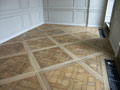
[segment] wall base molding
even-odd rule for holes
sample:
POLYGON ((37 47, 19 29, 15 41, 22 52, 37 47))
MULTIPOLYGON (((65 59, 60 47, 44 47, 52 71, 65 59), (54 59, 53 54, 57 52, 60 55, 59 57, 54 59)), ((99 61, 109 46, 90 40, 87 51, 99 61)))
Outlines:
POLYGON ((0 45, 1 44, 7 41, 20 35, 26 32, 39 26, 44 24, 44 22, 43 22, 39 24, 31 27, 27 29, 23 30, 20 32, 6 39, 0 41, 0 45))
POLYGON ((63 23, 51 22, 45 22, 45 24, 56 24, 65 25, 78 26, 86 26, 86 24, 80 24, 68 23, 63 23))

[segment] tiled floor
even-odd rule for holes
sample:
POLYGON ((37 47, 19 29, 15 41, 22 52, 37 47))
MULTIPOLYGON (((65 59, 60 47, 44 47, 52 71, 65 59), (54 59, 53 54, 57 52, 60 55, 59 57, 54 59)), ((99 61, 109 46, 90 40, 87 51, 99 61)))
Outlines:
POLYGON ((107 85, 106 81, 107 81, 104 63, 104 58, 112 58, 113 56, 113 52, 109 42, 107 39, 99 38, 99 36, 97 28, 80 27, 76 26, 54 25, 49 25, 43 25, 21 35, 0 45, 0 90, 107 90, 108 83, 107 85))

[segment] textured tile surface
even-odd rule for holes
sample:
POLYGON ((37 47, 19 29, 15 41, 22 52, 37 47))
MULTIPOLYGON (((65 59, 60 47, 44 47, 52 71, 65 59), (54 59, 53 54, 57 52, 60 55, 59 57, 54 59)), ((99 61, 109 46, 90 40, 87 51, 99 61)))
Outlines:
POLYGON ((0 57, 5 57, 3 56, 11 55, 19 53, 25 52, 24 48, 22 43, 13 43, 15 44, 11 44, 1 45, 0 48, 0 57))
POLYGON ((79 43, 78 43, 67 45, 64 47, 67 48, 69 50, 74 54, 79 57, 83 57, 88 55, 93 54, 100 51, 98 51, 98 50, 91 46, 85 43, 81 42, 79 43))
POLYGON ((28 44, 31 49, 32 50, 44 48, 52 46, 56 45, 55 44, 47 38, 42 38, 44 39, 39 39, 31 40, 27 41, 28 44))
POLYGON ((39 30, 39 29, 36 28, 27 32, 22 35, 23 39, 27 40, 36 38, 40 38, 45 37, 44 33, 39 30))
POLYGON ((75 37, 71 35, 67 34, 68 35, 55 36, 52 38, 54 39, 60 43, 63 44, 63 43, 67 43, 71 42, 80 41, 80 39, 78 39, 75 37))
POLYGON ((65 32, 59 29, 55 29, 55 30, 46 31, 47 34, 51 36, 55 35, 64 34, 65 32))
POLYGON ((81 32, 73 34, 83 40, 90 39, 98 37, 97 36, 91 33, 87 32, 81 32))
POLYGON ((104 86, 102 82, 101 84, 101 82, 91 75, 84 69, 78 64, 73 64, 69 66, 64 68, 59 69, 49 72, 45 73, 45 75, 50 85, 53 90, 104 90, 104 86))
POLYGON ((0 59, 0 79, 5 79, 6 78, 15 76, 26 72, 30 72, 34 70, 33 69, 31 65, 27 56, 28 55, 18 55, 20 56, 16 56, 8 58, 0 59))
POLYGON ((45 67, 53 65, 60 63, 61 63, 71 60, 71 57, 69 56, 60 49, 58 48, 51 48, 53 49, 44 50, 37 52, 34 53, 35 56, 39 64, 42 68, 45 67))
POLYGON ((7 84, 3 85, 0 86, 0 90, 42 90, 40 85, 36 77, 33 77, 29 78, 21 80, 7 84))
POLYGON ((109 39, 95 38, 97 39, 88 40, 86 41, 101 49, 102 50, 106 51, 112 54, 113 54, 113 51, 111 46, 108 40, 109 39))

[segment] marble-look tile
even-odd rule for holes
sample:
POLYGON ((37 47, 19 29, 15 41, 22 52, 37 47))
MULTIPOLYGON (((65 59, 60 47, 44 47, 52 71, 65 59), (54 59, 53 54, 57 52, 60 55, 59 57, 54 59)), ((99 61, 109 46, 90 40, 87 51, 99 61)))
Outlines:
POLYGON ((16 54, 25 52, 24 48, 22 43, 12 43, 14 44, 9 44, 1 45, 0 48, 0 57, 3 57, 16 54))
POLYGON ((27 42, 31 50, 42 49, 43 48, 50 47, 55 45, 52 41, 47 38, 43 38, 41 39, 30 40, 28 41, 27 42))
POLYGON ((68 35, 55 36, 54 35, 53 39, 62 44, 65 43, 74 42, 79 41, 81 40, 71 35, 67 34, 68 35))
POLYGON ((60 68, 52 71, 46 72, 45 75, 47 79, 49 84, 53 90, 104 90, 104 84, 94 77, 84 69, 78 64, 73 64, 71 65, 70 65, 64 68, 60 68))
POLYGON ((0 79, 3 79, 15 76, 21 74, 26 73, 24 72, 29 72, 33 71, 33 69, 31 65, 27 56, 28 55, 21 55, 17 56, 7 58, 1 59, 0 60, 0 79))
POLYGON ((102 38, 94 38, 96 39, 87 40, 87 42, 99 48, 103 51, 106 51, 114 55, 113 52, 112 48, 108 39, 102 38))
POLYGON ((56 35, 65 34, 65 32, 59 29, 57 29, 53 30, 45 31, 47 34, 51 36, 56 35))
POLYGON ((38 62, 41 68, 42 67, 43 68, 49 66, 61 63, 71 60, 72 58, 69 56, 64 52, 60 49, 58 48, 53 48, 51 49, 43 50, 36 52, 34 52, 35 57, 38 62))
POLYGON ((93 54, 100 51, 97 50, 97 49, 83 42, 79 42, 81 43, 69 44, 71 45, 65 45, 65 49, 66 48, 70 51, 77 56, 81 58, 82 57, 84 57, 88 55, 93 54))
POLYGON ((25 79, 17 81, 3 85, 0 86, 0 90, 42 90, 41 86, 40 85, 38 79, 37 81, 37 77, 33 76, 35 77, 32 77, 25 79))
POLYGON ((27 40, 36 38, 40 38, 45 37, 44 33, 39 30, 39 29, 36 28, 27 32, 22 35, 23 39, 27 40))

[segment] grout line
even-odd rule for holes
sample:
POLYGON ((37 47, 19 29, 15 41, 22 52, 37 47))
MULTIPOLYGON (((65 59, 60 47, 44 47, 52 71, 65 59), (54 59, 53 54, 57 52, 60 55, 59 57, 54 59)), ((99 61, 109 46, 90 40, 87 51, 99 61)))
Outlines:
POLYGON ((53 46, 52 46, 44 48, 32 50, 30 51, 35 52, 48 49, 55 48, 59 46, 55 45, 53 46))
MULTIPOLYGON (((58 42, 53 39, 48 35, 46 34, 47 37, 57 45, 60 47, 58 48, 60 48, 70 56, 74 59, 78 59, 79 60, 74 60, 77 61, 75 62, 80 61, 79 58, 67 49, 63 46, 61 46, 58 42)), ((102 81, 100 75, 98 74, 94 74, 96 75, 93 74, 91 75, 95 75, 93 76, 97 75, 95 76, 101 81, 102 81)), ((85 67, 82 67, 87 70, 89 72, 88 68, 85 64, 81 65, 85 67)), ((97 72, 91 69, 92 72, 91 73, 94 71, 94 73, 98 73, 97 72)), ((82 59, 86 59, 87 57, 88 56, 81 58, 82 59)), ((90 56, 89 54, 88 57, 90 56)), ((79 62, 82 63, 84 62, 79 62)), ((101 51, 100 53, 102 53, 101 51)))
POLYGON ((58 68, 63 67, 70 64, 80 61, 87 60, 91 58, 91 57, 95 57, 101 55, 101 53, 94 53, 96 54, 89 55, 85 57, 80 58, 71 60, 66 62, 54 65, 46 67, 40 70, 39 72, 44 73, 44 72, 48 72, 49 70, 53 70, 58 68))
POLYGON ((20 80, 34 76, 35 76, 35 72, 30 72, 26 73, 18 75, 8 78, 1 80, 0 81, 0 85, 6 84, 20 80))
POLYGON ((86 64, 83 62, 76 62, 78 63, 85 69, 92 75, 98 79, 102 82, 104 82, 103 77, 103 76, 98 73, 86 64))
MULTIPOLYGON (((73 34, 70 34, 73 36, 79 39, 83 42, 93 47, 94 47, 104 53, 108 53, 106 54, 111 55, 109 52, 105 51, 98 47, 97 47, 94 45, 90 43, 85 40, 83 40, 77 36, 73 34)), ((88 40, 90 40, 89 38, 88 40)))
POLYGON ((21 55, 26 54, 26 52, 21 52, 23 53, 12 54, 14 55, 9 55, 1 57, 0 58, 1 59, 8 58, 21 55))
POLYGON ((23 39, 23 44, 26 51, 28 55, 30 62, 33 67, 36 73, 38 70, 39 69, 41 68, 38 66, 39 65, 34 62, 36 61, 32 59, 35 59, 32 57, 34 57, 27 44, 23 39))
POLYGON ((108 81, 107 70, 106 72, 105 61, 104 60, 100 61, 102 62, 102 68, 103 74, 104 84, 105 90, 110 90, 109 84, 108 81))
POLYGON ((47 87, 43 80, 38 71, 41 70, 40 66, 34 56, 26 42, 26 41, 23 40, 23 44, 26 50, 29 57, 29 59, 31 63, 32 67, 33 66, 36 73, 35 73, 40 84, 40 85, 43 89, 44 90, 50 90, 48 89, 47 88, 47 87))

